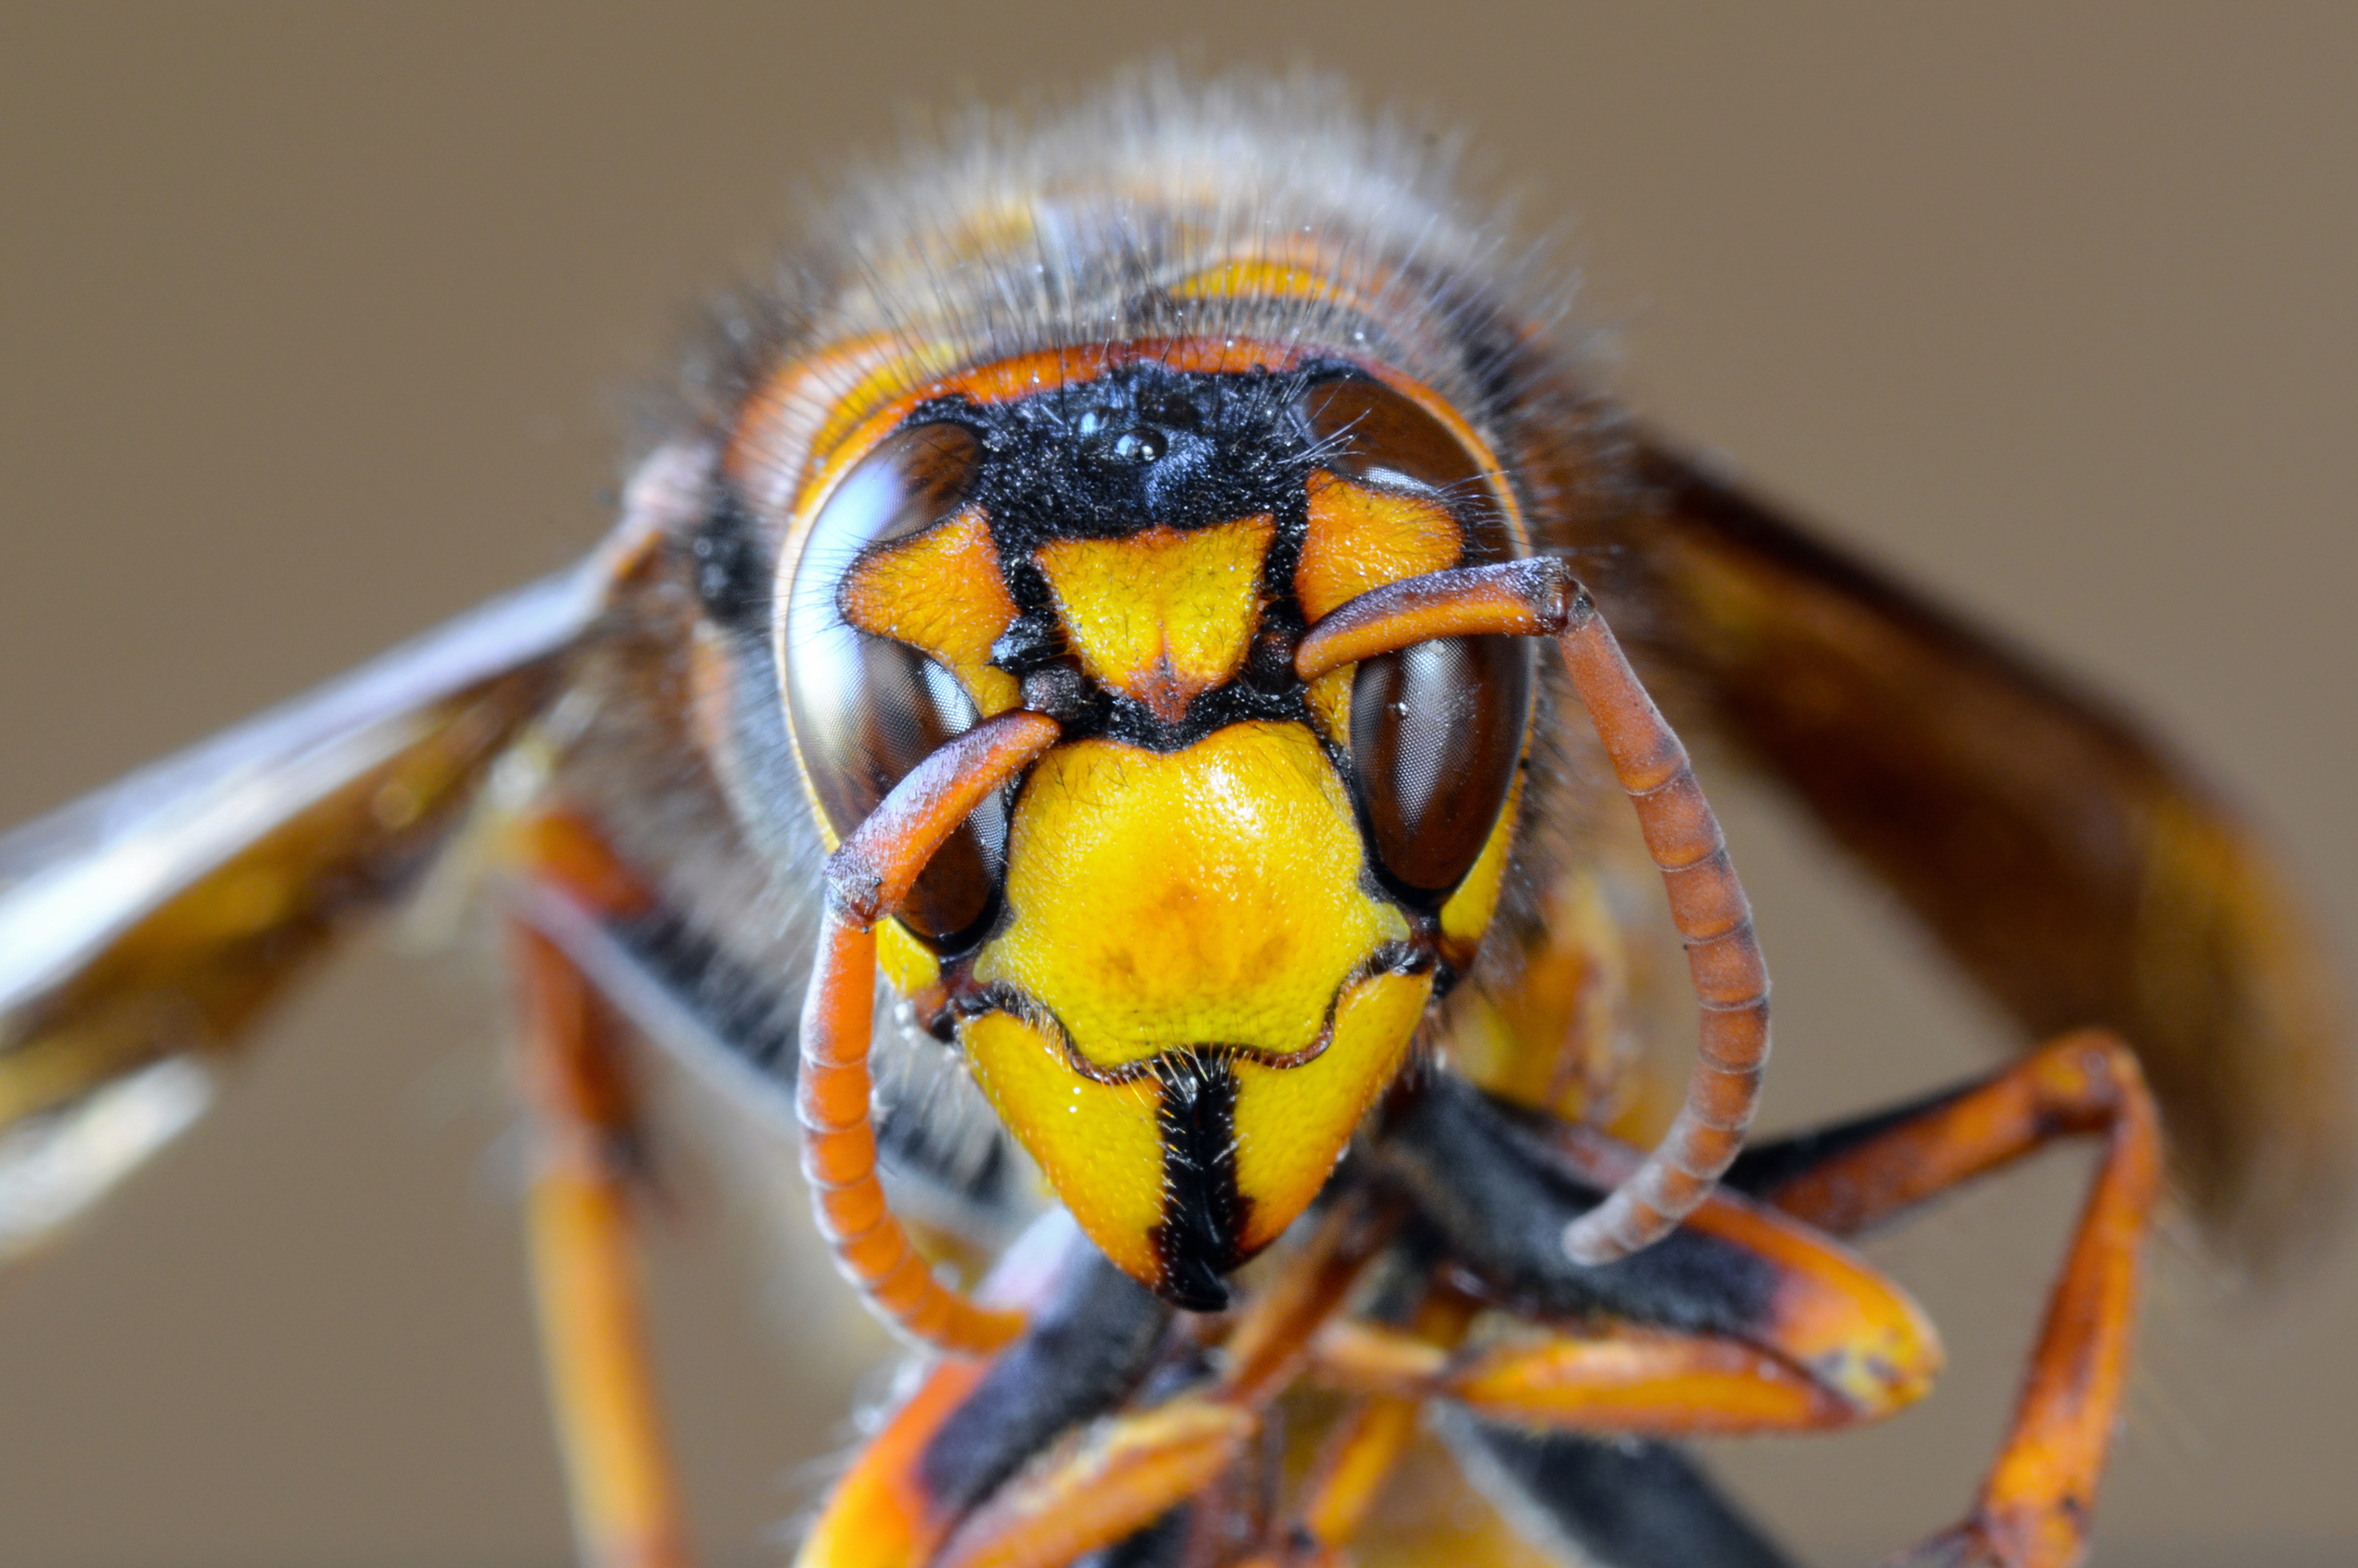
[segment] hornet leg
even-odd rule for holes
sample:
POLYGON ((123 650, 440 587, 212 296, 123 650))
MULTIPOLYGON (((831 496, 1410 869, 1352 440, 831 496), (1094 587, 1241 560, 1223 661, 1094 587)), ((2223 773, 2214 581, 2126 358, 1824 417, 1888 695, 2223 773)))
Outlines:
POLYGON ((2119 1414, 2136 1321, 2143 1247, 2161 1178, 2158 1116, 2132 1052, 2109 1032, 2088 1031, 2064 1036, 1981 1084, 1909 1111, 1762 1148, 1740 1162, 1730 1180, 1781 1210, 1837 1234, 1850 1234, 2069 1135, 2102 1136, 2107 1148, 2050 1302, 2008 1433, 1968 1519, 1899 1560, 1920 1564, 2005 1564, 2008 1568, 2067 1568, 2084 1555, 2096 1487, 2119 1414))
POLYGON ((546 937, 519 921, 513 935, 523 1001, 522 1072, 531 1107, 534 1155, 526 1217, 540 1327, 582 1561, 588 1568, 677 1568, 688 1560, 685 1522, 658 1417, 633 1241, 633 1110, 610 1016, 568 958, 546 937))
POLYGON ((1638 1164, 1629 1146, 1505 1103, 1443 1073, 1386 1128, 1372 1154, 1377 1179, 1412 1204, 1452 1262, 1479 1281, 1481 1294, 1540 1331, 1483 1338, 1459 1352, 1363 1319, 1333 1324, 1315 1346, 1319 1379, 1357 1391, 1450 1398, 1489 1418, 1533 1427, 1660 1436, 1832 1428, 1887 1415, 1928 1390, 1942 1359, 1935 1330, 1901 1290, 1835 1240, 1766 1206, 1726 1193, 1707 1197, 1678 1230, 1649 1249, 1603 1265, 1574 1262, 1564 1244, 1566 1229, 1638 1164))
POLYGON ((1346 1200, 1267 1289, 1235 1314, 1215 1370, 1200 1350, 1169 1339, 1170 1311, 1080 1239, 1061 1283, 1037 1300, 1013 1302, 1033 1314, 1022 1336, 988 1362, 943 1360, 865 1449, 827 1502, 797 1562, 805 1568, 1056 1568, 1126 1541, 1244 1469, 1262 1434, 1262 1412, 1301 1367, 1308 1343, 1382 1238, 1382 1226, 1361 1205, 1346 1200))

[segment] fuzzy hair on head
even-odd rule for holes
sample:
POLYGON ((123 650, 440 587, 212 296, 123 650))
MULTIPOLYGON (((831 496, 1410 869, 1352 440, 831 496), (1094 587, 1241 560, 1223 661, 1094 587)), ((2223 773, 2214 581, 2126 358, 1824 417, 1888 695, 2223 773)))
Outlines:
POLYGON ((1391 363, 1472 413, 1495 402, 1500 361, 1544 332, 1570 301, 1563 281, 1544 285, 1538 250, 1504 257, 1505 212, 1460 193, 1461 141, 1393 114, 1368 114, 1337 77, 1238 72, 1196 81, 1168 63, 1135 70, 1073 104, 1017 112, 968 109, 918 135, 894 157, 872 161, 814 210, 803 242, 789 251, 759 297, 739 300, 723 324, 724 353, 698 377, 712 404, 730 406, 784 361, 857 339, 888 338, 911 362, 936 373, 1022 354, 1145 339, 1247 337, 1287 345, 1325 346, 1391 363))

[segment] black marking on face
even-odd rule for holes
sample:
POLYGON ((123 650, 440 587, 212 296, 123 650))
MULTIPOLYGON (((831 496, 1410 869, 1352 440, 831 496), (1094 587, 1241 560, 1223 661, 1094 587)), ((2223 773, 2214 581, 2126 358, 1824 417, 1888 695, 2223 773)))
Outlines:
POLYGON ((963 424, 979 438, 985 457, 971 499, 987 510, 1003 559, 1014 562, 1053 539, 1117 537, 1159 525, 1190 531, 1269 513, 1299 538, 1306 478, 1314 461, 1313 438, 1294 405, 1303 388, 1316 376, 1357 373, 1340 364, 1292 373, 1180 372, 1148 361, 1118 367, 1085 384, 987 405, 956 395, 918 408, 910 417, 963 424))
POLYGON ((1160 1124, 1163 1158, 1163 1218, 1149 1234, 1162 1268, 1158 1292, 1174 1303, 1192 1311, 1209 1312, 1226 1308, 1229 1293, 1223 1277, 1244 1261, 1239 1246, 1251 1206, 1238 1186, 1234 1115, 1239 1085, 1226 1056, 1207 1051, 1166 1054, 1153 1064, 1160 1093, 1160 1124))

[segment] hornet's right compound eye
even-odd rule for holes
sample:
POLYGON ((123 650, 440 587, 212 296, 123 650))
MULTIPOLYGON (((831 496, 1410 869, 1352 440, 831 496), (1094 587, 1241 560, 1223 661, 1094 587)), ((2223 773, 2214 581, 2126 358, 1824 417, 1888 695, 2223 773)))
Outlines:
MULTIPOLYGON (((804 773, 836 839, 847 838, 921 760, 979 720, 975 704, 952 671, 913 646, 856 629, 845 620, 838 596, 856 566, 878 550, 941 524, 957 512, 974 481, 981 452, 978 438, 961 426, 938 422, 899 430, 884 438, 842 480, 814 522, 793 568, 778 652, 791 731, 804 773)), ((939 950, 955 950, 978 936, 994 909, 1004 849, 1004 812, 994 799, 977 811, 932 858, 897 915, 914 933, 939 950)))

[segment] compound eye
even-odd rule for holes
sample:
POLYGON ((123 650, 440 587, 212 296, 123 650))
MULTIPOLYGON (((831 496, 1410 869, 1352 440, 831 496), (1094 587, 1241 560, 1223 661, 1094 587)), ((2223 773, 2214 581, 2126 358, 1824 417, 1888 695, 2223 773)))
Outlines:
MULTIPOLYGON (((1414 903, 1438 904, 1463 881, 1487 841, 1514 780, 1523 747, 1535 679, 1532 651, 1520 638, 1481 637, 1434 642, 1365 661, 1356 671, 1349 710, 1351 747, 1370 840, 1379 868, 1393 889, 1414 903)), ((1415 569, 1505 560, 1519 555, 1495 477, 1457 433, 1407 395, 1370 378, 1339 377, 1310 387, 1300 409, 1317 450, 1315 465, 1365 489, 1438 502, 1456 526, 1454 553, 1426 557, 1415 569)))
POLYGON ((1411 398, 1377 381, 1351 377, 1314 384, 1303 396, 1300 408, 1317 449, 1315 466, 1374 489, 1428 495, 1442 502, 1456 520, 1463 535, 1462 566, 1509 559, 1515 553, 1509 526, 1494 489, 1496 479, 1456 434, 1411 398))
POLYGON ((1361 796, 1379 864, 1397 889, 1417 903, 1437 904, 1462 881, 1482 851, 1514 782, 1530 714, 1533 678, 1532 651, 1525 639, 1486 636, 1432 642, 1365 661, 1356 670, 1350 708, 1351 743, 1361 796))
MULTIPOLYGON (((923 758, 978 720, 976 707, 957 678, 937 662, 910 646, 860 631, 845 622, 838 594, 849 572, 870 553, 940 524, 957 511, 973 481, 980 456, 977 438, 959 426, 935 423, 898 431, 884 439, 846 476, 817 517, 794 567, 781 635, 780 665, 793 740, 827 824, 838 841, 850 834, 923 758)), ((953 951, 979 935, 993 907, 1004 848, 1004 809, 995 801, 980 809, 935 854, 899 914, 903 924, 936 947, 953 951)))

